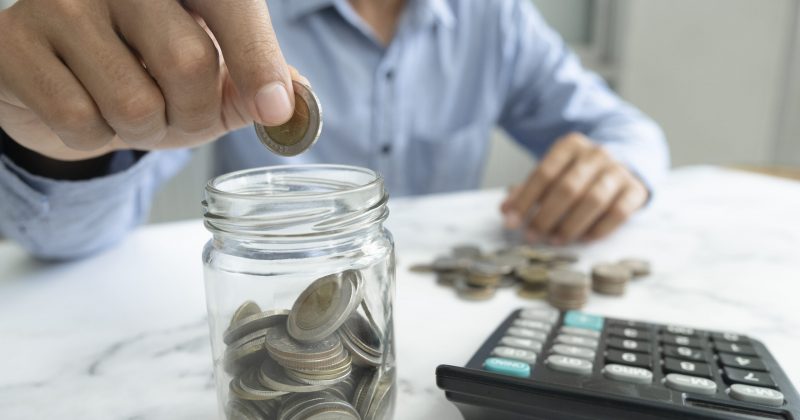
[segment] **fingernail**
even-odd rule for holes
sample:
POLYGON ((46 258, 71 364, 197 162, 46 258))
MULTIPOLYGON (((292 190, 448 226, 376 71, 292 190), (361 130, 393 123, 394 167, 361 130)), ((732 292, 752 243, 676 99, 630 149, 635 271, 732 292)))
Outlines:
POLYGON ((279 82, 271 82, 260 89, 255 97, 256 108, 262 123, 268 125, 279 125, 284 123, 291 118, 293 111, 290 99, 287 91, 284 85, 279 82))
POLYGON ((510 229, 515 229, 519 227, 521 223, 521 219, 517 213, 512 211, 513 212, 506 213, 504 218, 504 222, 505 228, 510 229))

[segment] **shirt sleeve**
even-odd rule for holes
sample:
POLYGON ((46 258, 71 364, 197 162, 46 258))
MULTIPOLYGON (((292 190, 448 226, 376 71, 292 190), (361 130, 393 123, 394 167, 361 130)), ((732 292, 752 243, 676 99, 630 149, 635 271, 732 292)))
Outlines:
POLYGON ((0 234, 16 241, 38 258, 58 260, 73 259, 91 255, 117 242, 130 230, 146 220, 153 197, 159 185, 172 176, 187 162, 190 155, 188 150, 167 151, 149 152, 137 160, 126 158, 112 160, 109 175, 84 181, 66 181, 50 179, 30 174, 10 160, 7 156, 0 155, 0 234))
POLYGON ((581 132, 599 144, 640 178, 652 192, 654 188, 667 172, 669 165, 669 152, 663 132, 655 122, 613 93, 599 76, 583 68, 575 54, 569 49, 563 40, 543 19, 529 1, 516 0, 509 2, 500 2, 504 8, 500 13, 501 46, 499 50, 503 64, 500 83, 506 94, 500 124, 511 136, 538 156, 542 156, 558 138, 572 131, 581 132))

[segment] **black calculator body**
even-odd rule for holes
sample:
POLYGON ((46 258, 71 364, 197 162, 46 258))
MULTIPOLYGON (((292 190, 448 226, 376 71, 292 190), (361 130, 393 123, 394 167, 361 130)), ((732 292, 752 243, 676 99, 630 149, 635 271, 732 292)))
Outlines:
POLYGON ((755 339, 734 333, 705 331, 692 328, 601 317, 576 311, 563 312, 545 306, 514 311, 492 334, 464 367, 442 365, 437 368, 437 384, 467 419, 515 420, 520 419, 800 419, 800 397, 786 375, 764 345, 755 339))

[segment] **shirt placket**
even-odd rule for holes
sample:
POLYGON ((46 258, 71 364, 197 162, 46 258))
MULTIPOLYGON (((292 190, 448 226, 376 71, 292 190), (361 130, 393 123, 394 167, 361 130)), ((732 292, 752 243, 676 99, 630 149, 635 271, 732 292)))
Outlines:
POLYGON ((397 114, 398 109, 396 93, 397 79, 396 65, 397 61, 399 39, 396 39, 387 50, 377 69, 374 81, 374 90, 376 94, 374 108, 374 131, 375 135, 372 144, 372 154, 375 167, 391 185, 394 178, 392 161, 395 150, 397 114))

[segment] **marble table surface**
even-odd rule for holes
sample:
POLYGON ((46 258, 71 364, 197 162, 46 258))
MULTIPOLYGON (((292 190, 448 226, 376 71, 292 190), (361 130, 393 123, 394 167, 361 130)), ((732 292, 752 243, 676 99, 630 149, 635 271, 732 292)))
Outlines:
MULTIPOLYGON (((44 264, 31 259, 11 242, 0 243, 0 419, 214 419, 216 412, 201 265, 201 248, 209 236, 198 219, 186 222, 147 226, 136 231, 120 245, 92 259, 61 264, 44 264)), ((622 298, 592 296, 585 310, 597 314, 744 332, 764 340, 797 387, 800 383, 800 270, 800 183, 707 167, 674 170, 651 205, 613 236, 600 242, 572 247, 582 257, 581 265, 628 256, 640 256, 653 261, 654 275, 631 285, 622 298)), ((504 243, 497 209, 502 190, 461 193, 392 201, 389 226, 396 238, 398 258, 396 316, 399 387, 397 419, 460 419, 460 415, 435 385, 434 369, 439 363, 463 364, 510 310, 529 304, 507 289, 488 302, 470 302, 457 299, 451 290, 436 285, 431 275, 411 273, 410 264, 426 261, 457 243, 475 242, 490 250, 504 243)))

